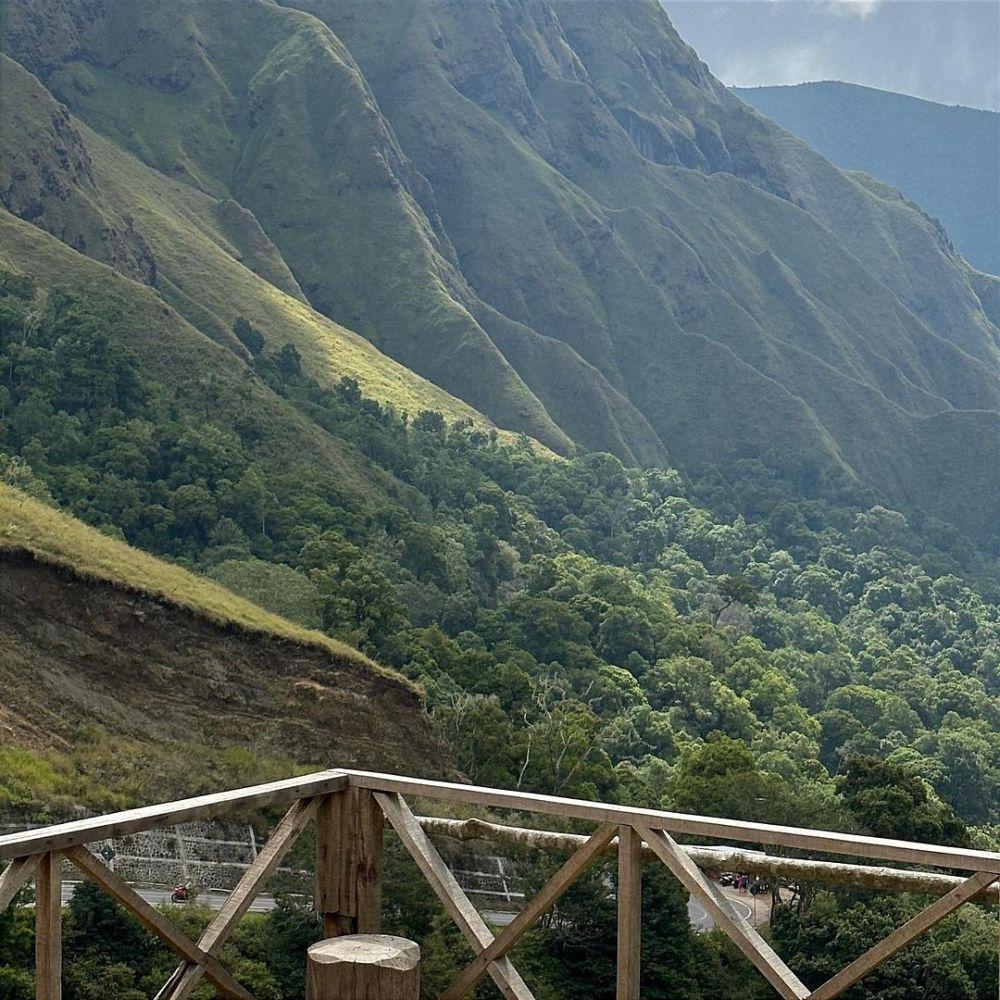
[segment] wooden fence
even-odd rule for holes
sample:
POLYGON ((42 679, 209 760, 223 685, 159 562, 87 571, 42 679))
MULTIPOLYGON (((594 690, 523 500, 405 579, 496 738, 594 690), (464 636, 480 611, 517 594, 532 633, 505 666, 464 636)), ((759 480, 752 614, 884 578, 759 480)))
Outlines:
POLYGON ((251 994, 229 974, 217 957, 241 918, 308 824, 316 823, 316 909, 322 914, 326 936, 380 931, 383 828, 387 821, 472 948, 475 956, 439 1000, 460 1000, 488 975, 508 1000, 532 1000, 532 994, 508 956, 514 945, 596 859, 616 849, 618 861, 617 1000, 637 1000, 640 991, 641 873, 644 858, 663 863, 783 998, 790 1000, 832 1000, 966 902, 996 898, 1000 872, 999 853, 729 820, 351 770, 339 770, 0 836, 0 860, 9 862, 0 879, 0 913, 32 878, 36 888, 36 988, 38 1000, 61 1000, 61 878, 65 860, 104 890, 178 955, 181 961, 155 1000, 185 1000, 204 978, 225 998, 252 1000, 251 994), (678 844, 675 835, 959 871, 964 875, 774 857, 734 850, 725 859, 732 870, 803 872, 808 879, 933 894, 934 902, 815 990, 808 989, 698 866, 715 867, 717 853, 678 844), (278 803, 291 806, 255 860, 197 942, 188 939, 85 846, 90 842, 278 803), (572 852, 569 859, 496 937, 469 900, 429 838, 428 831, 489 835, 572 852), (595 829, 584 837, 416 816, 403 796, 569 818, 595 824, 595 829))

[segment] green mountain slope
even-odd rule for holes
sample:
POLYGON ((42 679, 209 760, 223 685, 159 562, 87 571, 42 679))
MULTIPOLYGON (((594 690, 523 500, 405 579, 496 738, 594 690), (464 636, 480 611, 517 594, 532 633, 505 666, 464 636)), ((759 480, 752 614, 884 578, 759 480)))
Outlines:
MULTIPOLYGON (((885 186, 845 174, 728 93, 686 47, 656 3, 398 3, 246 2, 235 19, 226 3, 52 5, 14 0, 5 22, 5 50, 72 111, 68 124, 90 156, 90 175, 59 178, 90 209, 152 256, 155 287, 196 327, 233 349, 234 312, 271 331, 309 304, 498 422, 566 453, 576 444, 612 451, 630 463, 698 465, 758 455, 791 476, 805 463, 853 476, 901 506, 923 508, 977 535, 989 534, 1000 510, 997 466, 968 458, 1000 437, 1000 341, 988 285, 956 255, 934 222, 885 186), (967 486, 960 503, 949 485, 958 476, 967 486)), ((46 184, 21 170, 5 183, 7 206, 64 238, 62 188, 46 208, 46 184)), ((316 366, 318 323, 290 328, 287 338, 316 366)), ((52 126, 27 129, 41 151, 52 148, 52 126)), ((86 251, 111 260, 111 251, 91 241, 86 251)))
MULTIPOLYGON (((356 378, 369 394, 413 413, 428 407, 455 419, 471 419, 488 424, 477 412, 374 349, 368 341, 307 307, 294 278, 252 214, 228 199, 220 201, 188 185, 166 178, 69 116, 32 75, 0 55, 5 115, 0 135, 0 184, 8 193, 4 202, 16 213, 75 248, 150 286, 202 333, 229 349, 236 357, 220 359, 236 374, 250 355, 232 333, 233 322, 241 314, 262 330, 275 332, 299 349, 307 366, 332 382, 345 375, 356 378), (143 268, 123 266, 123 261, 142 255, 143 268), (105 236, 126 233, 132 241, 121 245, 105 236), (78 171, 64 169, 65 161, 85 165, 78 171), (58 126, 60 143, 51 140, 58 126), (73 231, 67 229, 64 219, 72 220, 73 231)), ((33 275, 42 257, 49 262, 42 276, 57 281, 64 265, 71 271, 84 265, 50 247, 48 253, 40 251, 24 264, 33 275)), ((17 265, 17 240, 8 245, 8 263, 17 265)))
POLYGON ((944 104, 834 80, 790 86, 736 88, 734 93, 844 169, 864 171, 900 190, 904 194, 940 220, 960 253, 976 267, 991 274, 1000 274, 1000 113, 944 104))

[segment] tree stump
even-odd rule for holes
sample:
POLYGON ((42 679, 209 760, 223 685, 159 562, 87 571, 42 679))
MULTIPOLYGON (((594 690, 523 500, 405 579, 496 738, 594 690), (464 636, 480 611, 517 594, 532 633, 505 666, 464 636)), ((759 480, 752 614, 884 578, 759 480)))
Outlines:
POLYGON ((306 1000, 419 1000, 419 980, 420 950, 416 943, 403 938, 385 935, 349 935, 319 942, 308 948, 306 1000))

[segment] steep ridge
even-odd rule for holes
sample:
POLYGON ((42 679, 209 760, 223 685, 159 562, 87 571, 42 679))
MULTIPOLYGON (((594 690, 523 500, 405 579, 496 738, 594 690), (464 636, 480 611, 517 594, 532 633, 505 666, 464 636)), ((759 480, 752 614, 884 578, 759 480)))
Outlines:
MULTIPOLYGON (((279 341, 293 343, 316 376, 332 383, 346 374, 357 379, 369 395, 414 413, 431 408, 453 419, 467 419, 490 425, 477 411, 385 356, 364 339, 309 308, 280 255, 250 212, 229 199, 219 200, 190 185, 166 178, 71 117, 30 73, 0 54, 5 116, 0 136, 0 186, 7 191, 3 206, 82 252, 149 286, 149 293, 133 288, 147 302, 159 295, 200 332, 228 349, 234 357, 220 356, 219 363, 240 374, 248 353, 232 333, 233 322, 240 314, 265 331, 274 331, 279 341), (119 257, 100 237, 127 228, 141 247, 148 267, 140 272, 119 265, 119 257), (87 166, 86 183, 64 168, 64 155, 48 141, 48 121, 61 121, 66 143, 87 166), (21 191, 36 192, 32 211, 21 214, 21 191), (73 220, 80 237, 65 239, 64 218, 73 220), (8 113, 19 128, 7 128, 8 113)), ((75 271, 86 266, 20 229, 8 247, 8 263, 18 267, 16 247, 47 246, 46 252, 31 252, 30 272, 41 266, 46 282, 59 282, 63 267, 72 285, 75 271)))
MULTIPOLYGON (((235 20, 221 3, 184 3, 168 16, 153 3, 42 4, 15 0, 8 16, 4 46, 90 129, 79 128, 99 175, 111 176, 129 155, 128 180, 108 185, 117 204, 141 186, 205 219, 214 212, 211 241, 234 263, 233 239, 220 232, 218 205, 237 205, 259 224, 264 269, 281 270, 285 287, 505 426, 528 432, 561 452, 577 444, 612 450, 628 461, 696 466, 750 453, 791 469, 804 459, 848 471, 904 507, 922 507, 976 534, 990 531, 998 512, 997 464, 968 460, 968 494, 954 498, 955 453, 991 457, 1000 443, 1000 342, 988 285, 956 255, 935 223, 889 188, 843 173, 727 92, 697 59, 653 0, 622 3, 377 4, 310 0, 244 4, 235 20)), ((164 230, 133 196, 127 212, 156 255, 163 294, 203 330, 212 326, 214 276, 202 281, 181 229, 164 230)))
POLYGON ((897 189, 940 220, 957 249, 974 266, 994 275, 1000 273, 1000 173, 1000 114, 994 111, 940 104, 906 95, 838 81, 825 81, 788 86, 770 86, 734 89, 738 96, 842 168, 865 172, 897 189))
MULTIPOLYGON (((454 5, 412 4, 396 19, 380 16, 369 4, 300 3, 331 24, 356 57, 407 154, 432 183, 436 205, 470 283, 481 297, 538 333, 569 344, 636 402, 681 464, 724 458, 734 437, 745 449, 827 455, 902 502, 924 504, 946 513, 952 501, 910 473, 916 464, 952 462, 940 449, 934 413, 998 410, 997 329, 986 319, 964 263, 950 252, 933 223, 893 192, 864 188, 727 94, 680 40, 655 4, 454 5)), ((989 448, 996 420, 969 414, 955 419, 972 441, 986 428, 989 448)), ((996 488, 980 477, 977 498, 993 509, 996 488)))
POLYGON ((333 639, 292 624, 245 601, 216 584, 120 543, 14 490, 0 485, 0 675, 4 690, 0 713, 6 743, 41 751, 68 747, 83 726, 99 726, 115 736, 143 743, 174 740, 214 747, 255 743, 259 752, 287 755, 304 764, 328 765, 364 762, 444 774, 449 766, 423 715, 420 695, 407 681, 333 639))
POLYGON ((177 406, 202 410, 209 404, 221 423, 235 426, 241 415, 250 412, 257 418, 258 449, 275 470, 291 471, 311 466, 337 476, 347 493, 379 497, 395 489, 389 482, 343 449, 340 443, 307 420, 255 380, 244 379, 244 366, 230 353, 200 333, 158 297, 154 291, 72 251, 47 234, 0 209, 0 265, 29 275, 42 290, 84 291, 103 302, 113 323, 107 332, 125 342, 152 384, 168 387, 177 406), (297 444, 294 452, 287 447, 290 439, 297 444))
POLYGON ((259 1, 244 6, 235 21, 227 3, 185 3, 168 9, 150 0, 92 8, 68 5, 53 12, 29 2, 9 10, 6 50, 25 55, 26 68, 37 71, 56 96, 92 125, 168 177, 185 181, 220 200, 232 197, 255 215, 286 254, 310 300, 322 311, 380 343, 375 331, 388 327, 408 329, 408 351, 395 354, 406 365, 420 358, 431 361, 438 385, 455 390, 462 372, 482 371, 476 387, 462 386, 464 397, 499 421, 566 451, 572 446, 446 285, 457 282, 410 190, 413 183, 357 69, 337 39, 315 19, 259 1))

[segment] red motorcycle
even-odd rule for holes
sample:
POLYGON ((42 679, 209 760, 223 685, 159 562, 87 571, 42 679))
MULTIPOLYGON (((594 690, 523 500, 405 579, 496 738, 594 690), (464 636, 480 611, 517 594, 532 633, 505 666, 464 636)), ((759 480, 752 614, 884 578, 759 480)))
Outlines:
POLYGON ((171 902, 176 904, 177 903, 188 902, 190 899, 190 888, 186 886, 178 884, 173 887, 171 895, 171 902))

